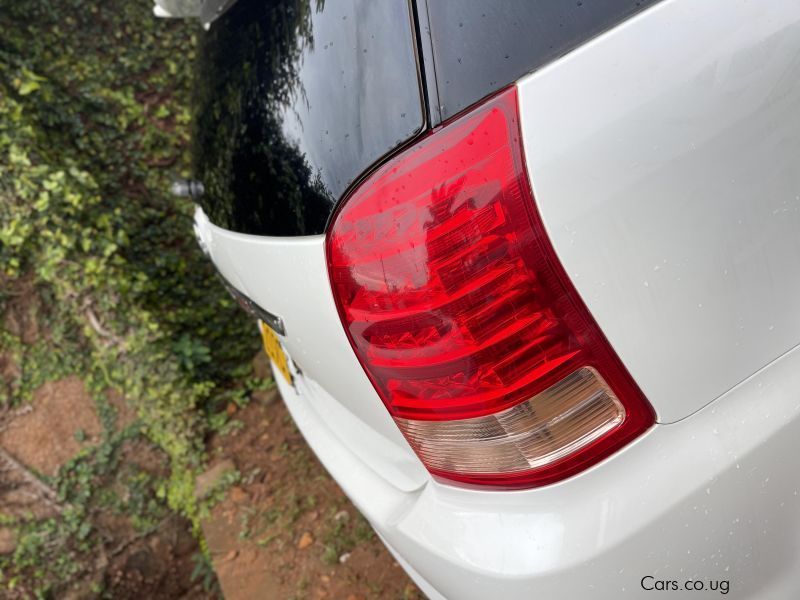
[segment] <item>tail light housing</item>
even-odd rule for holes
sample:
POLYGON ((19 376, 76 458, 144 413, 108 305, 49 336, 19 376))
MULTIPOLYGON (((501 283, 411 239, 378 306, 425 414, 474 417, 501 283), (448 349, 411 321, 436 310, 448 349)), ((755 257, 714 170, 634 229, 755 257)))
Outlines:
POLYGON ((655 421, 652 409, 605 339, 558 261, 536 208, 523 161, 515 87, 442 126, 386 163, 364 181, 337 211, 328 233, 327 248, 330 280, 342 321, 360 363, 401 431, 431 473, 452 481, 505 488, 535 487, 563 479, 601 460, 645 431, 655 421))

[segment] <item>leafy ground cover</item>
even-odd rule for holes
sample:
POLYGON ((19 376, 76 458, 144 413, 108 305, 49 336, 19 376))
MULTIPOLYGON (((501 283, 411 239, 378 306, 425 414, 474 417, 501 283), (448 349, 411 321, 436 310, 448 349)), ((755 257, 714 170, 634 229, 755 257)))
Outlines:
MULTIPOLYGON (((259 344, 250 323, 221 288, 191 236, 192 205, 169 196, 169 182, 186 168, 190 118, 188 106, 196 25, 153 19, 147 2, 63 0, 0 1, 0 313, 7 315, 0 331, 4 377, 0 392, 0 411, 8 416, 26 405, 41 384, 74 375, 84 382, 101 424, 96 441, 51 475, 40 474, 58 509, 45 517, 0 514, 0 524, 14 532, 15 551, 0 558, 1 585, 22 594, 47 595, 65 582, 81 578, 107 544, 97 515, 114 511, 127 514, 141 534, 175 514, 198 532, 203 508, 194 495, 195 476, 204 466, 206 436, 229 420, 224 409, 230 402, 244 402, 249 391, 269 383, 251 378, 250 358, 259 344), (120 476, 125 447, 145 443, 163 462, 158 469, 137 469, 120 476), (133 408, 134 418, 119 426, 117 395, 133 408)), ((99 594, 104 584, 100 577, 93 586, 99 594)))

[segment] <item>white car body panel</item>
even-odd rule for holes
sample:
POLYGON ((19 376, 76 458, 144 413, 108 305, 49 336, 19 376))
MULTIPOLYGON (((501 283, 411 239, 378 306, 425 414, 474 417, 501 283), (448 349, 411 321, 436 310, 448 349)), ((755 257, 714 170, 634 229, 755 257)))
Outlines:
MULTIPOLYGON (((659 424, 621 451, 572 478, 541 488, 511 492, 460 488, 434 480, 411 451, 357 361, 339 319, 329 282, 323 237, 275 238, 232 233, 212 225, 199 209, 195 219, 198 237, 224 278, 259 305, 283 319, 295 387, 274 374, 290 412, 315 453, 425 593, 432 598, 650 598, 659 593, 642 589, 641 579, 730 581, 730 597, 775 600, 800 596, 800 476, 795 459, 800 426, 800 280, 800 3, 785 1, 666 0, 518 83, 524 148, 537 203, 558 255, 604 333, 657 411, 659 424)), ((678 591, 664 596, 699 598, 703 593, 678 591)))
MULTIPOLYGON (((616 600, 621 597, 651 597, 655 592, 642 590, 641 579, 646 576, 667 580, 729 581, 731 598, 782 600, 800 595, 800 477, 794 459, 800 426, 800 349, 791 352, 726 394, 720 401, 675 424, 656 426, 634 444, 580 475, 555 485, 527 491, 503 492, 456 488, 430 480, 422 490, 402 493, 368 467, 364 457, 352 452, 341 441, 348 433, 333 429, 315 407, 334 402, 321 388, 311 391, 301 376, 296 391, 275 374, 282 395, 296 423, 327 469, 375 528, 395 556, 401 556, 409 574, 431 598, 474 599, 586 598, 616 600)), ((669 592, 669 597, 705 597, 700 592, 669 592)))
MULTIPOLYGON (((645 576, 680 580, 729 581, 735 598, 787 598, 800 592, 800 550, 794 542, 800 535, 800 476, 792 459, 800 429, 800 350, 794 350, 747 380, 715 403, 676 424, 658 425, 624 450, 583 473, 558 484, 527 491, 503 492, 456 488, 431 479, 404 444, 376 395, 359 397, 364 406, 352 408, 360 415, 377 408, 369 425, 310 376, 314 368, 293 369, 296 387, 289 386, 276 371, 275 378, 292 416, 318 457, 430 598, 558 598, 583 596, 614 599, 626 591, 633 597, 644 593, 639 582, 645 576)), ((253 298, 276 311, 281 307, 288 332, 307 320, 319 337, 331 333, 320 319, 331 318, 325 307, 331 301, 321 240, 260 238, 227 232, 211 225, 198 211, 197 228, 201 240, 224 275, 253 298)), ((360 365, 347 361, 331 363, 322 359, 315 374, 356 391, 360 365)), ((288 350, 296 349, 308 360, 314 356, 314 345, 300 351, 303 336, 313 333, 304 329, 299 339, 284 338, 288 350)), ((319 345, 328 357, 337 351, 336 334, 319 345)), ((355 401, 353 392, 341 397, 355 401)))
POLYGON ((155 16, 162 18, 199 18, 204 0, 154 0, 154 4, 153 11, 155 16))
POLYGON ((257 303, 283 320, 287 335, 280 340, 294 361, 315 385, 321 386, 337 400, 318 407, 333 429, 342 432, 343 442, 373 465, 374 469, 400 489, 411 490, 420 487, 430 477, 397 428, 355 356, 341 324, 328 279, 323 236, 299 238, 272 238, 236 233, 216 227, 198 208, 195 219, 195 230, 200 243, 224 278, 257 303))
POLYGON ((673 422, 694 412, 800 343, 800 2, 779 0, 759 2, 708 0, 698 2, 668 0, 659 4, 518 84, 526 160, 537 204, 559 258, 605 335, 657 411, 659 422, 673 422))

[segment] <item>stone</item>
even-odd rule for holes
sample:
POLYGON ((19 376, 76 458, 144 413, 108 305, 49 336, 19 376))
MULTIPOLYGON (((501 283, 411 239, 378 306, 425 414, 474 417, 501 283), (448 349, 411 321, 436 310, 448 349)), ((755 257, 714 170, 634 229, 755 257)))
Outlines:
POLYGON ((297 544, 297 548, 301 550, 305 549, 312 545, 314 541, 313 537, 310 532, 304 532, 300 538, 297 544))

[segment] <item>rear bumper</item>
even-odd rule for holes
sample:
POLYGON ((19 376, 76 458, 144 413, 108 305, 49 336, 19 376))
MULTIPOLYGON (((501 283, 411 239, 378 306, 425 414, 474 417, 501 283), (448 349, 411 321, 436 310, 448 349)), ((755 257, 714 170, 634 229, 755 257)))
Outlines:
MULTIPOLYGON (((654 586, 656 581, 676 581, 681 590, 686 581, 728 582, 732 598, 788 598, 800 592, 800 476, 796 457, 800 422, 800 353, 796 348, 701 411, 672 425, 657 425, 641 439, 587 472, 555 485, 528 491, 500 492, 454 488, 431 479, 414 491, 398 489, 341 441, 348 434, 339 417, 335 430, 325 413, 334 403, 323 389, 303 376, 297 377, 297 390, 288 386, 276 375, 283 398, 296 422, 316 454, 417 583, 430 597, 463 598, 589 598, 650 597, 642 585, 654 586)), ((670 593, 691 598, 722 593, 707 590, 670 593)))

